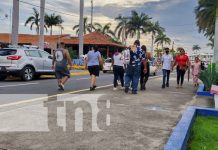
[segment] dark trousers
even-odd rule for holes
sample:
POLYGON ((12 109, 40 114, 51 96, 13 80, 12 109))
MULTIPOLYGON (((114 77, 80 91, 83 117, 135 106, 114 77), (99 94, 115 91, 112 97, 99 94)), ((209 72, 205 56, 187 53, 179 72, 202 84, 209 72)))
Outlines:
POLYGON ((132 90, 133 92, 137 92, 138 84, 140 76, 141 67, 140 65, 138 66, 134 66, 128 65, 126 70, 125 81, 125 87, 128 88, 129 88, 131 83, 132 83, 132 90))
POLYGON ((142 62, 141 67, 141 72, 140 81, 141 89, 145 89, 145 86, 148 80, 150 73, 150 68, 149 63, 148 61, 146 68, 147 66, 147 73, 144 73, 144 66, 142 62))
POLYGON ((169 84, 170 70, 163 69, 162 72, 163 70, 163 85, 164 87, 166 83, 167 84, 169 85, 169 84))
POLYGON ((118 66, 114 65, 113 67, 114 79, 114 87, 117 87, 118 83, 117 84, 118 78, 120 80, 122 88, 123 86, 124 88, 124 68, 122 66, 118 66))
POLYGON ((177 84, 183 85, 184 79, 184 77, 186 70, 180 69, 178 65, 177 67, 177 84))

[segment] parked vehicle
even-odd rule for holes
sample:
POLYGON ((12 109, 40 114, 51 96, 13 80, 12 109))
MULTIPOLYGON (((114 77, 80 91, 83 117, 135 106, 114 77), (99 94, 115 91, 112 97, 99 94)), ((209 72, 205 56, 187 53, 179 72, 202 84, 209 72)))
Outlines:
POLYGON ((52 57, 50 54, 43 50, 31 48, 19 47, 17 48, 6 48, 0 49, 0 80, 4 80, 5 79, 10 75, 14 76, 21 77, 21 79, 25 81, 29 81, 33 79, 34 78, 39 78, 41 74, 42 75, 49 75, 54 74, 54 70, 52 70, 52 57))
MULTIPOLYGON (((103 67, 103 73, 107 73, 109 71, 113 71, 112 63, 112 59, 111 58, 107 58, 104 62, 103 67)), ((156 67, 155 63, 149 62, 150 64, 150 75, 154 75, 155 76, 157 72, 157 65, 156 67)))
POLYGON ((109 71, 113 71, 112 60, 111 58, 106 58, 108 59, 105 59, 102 70, 104 74, 105 73, 109 71))

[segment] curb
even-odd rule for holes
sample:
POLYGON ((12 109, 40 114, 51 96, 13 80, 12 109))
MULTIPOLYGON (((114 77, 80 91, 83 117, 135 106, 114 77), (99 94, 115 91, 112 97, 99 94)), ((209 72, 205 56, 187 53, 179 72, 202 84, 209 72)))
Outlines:
MULTIPOLYGON (((89 75, 89 72, 88 71, 85 71, 81 72, 71 72, 70 75, 73 76, 85 75, 89 75)), ((46 78, 50 78, 55 76, 53 75, 42 75, 41 77, 46 78)))

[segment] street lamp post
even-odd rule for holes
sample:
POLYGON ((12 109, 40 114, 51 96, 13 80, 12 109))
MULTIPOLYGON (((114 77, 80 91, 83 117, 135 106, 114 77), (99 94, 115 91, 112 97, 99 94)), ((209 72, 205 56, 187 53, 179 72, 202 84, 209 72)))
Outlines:
POLYGON ((79 31, 79 58, 82 54, 83 56, 83 48, 84 40, 83 36, 84 28, 84 21, 83 17, 84 19, 83 14, 84 4, 84 0, 80 0, 80 16, 79 31))
POLYGON ((218 6, 217 4, 216 13, 216 17, 215 32, 214 47, 214 61, 216 64, 216 69, 218 72, 218 6))
POLYGON ((17 0, 13 0, 13 9, 12 24, 12 35, 11 39, 12 41, 12 45, 18 45, 18 37, 19 21, 19 1, 17 0))
POLYGON ((91 0, 91 33, 93 29, 93 0, 91 0))
POLYGON ((40 38, 39 43, 39 48, 43 50, 44 48, 44 21, 45 7, 45 0, 41 0, 40 3, 40 36, 39 40, 40 38))

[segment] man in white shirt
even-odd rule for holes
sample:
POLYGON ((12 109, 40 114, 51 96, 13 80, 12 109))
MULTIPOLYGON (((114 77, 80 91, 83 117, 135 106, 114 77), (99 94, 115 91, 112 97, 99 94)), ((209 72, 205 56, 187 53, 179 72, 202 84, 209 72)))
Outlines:
POLYGON ((171 54, 169 54, 169 48, 165 48, 164 51, 165 49, 165 53, 162 57, 162 64, 163 68, 162 66, 163 76, 163 81, 162 88, 169 87, 169 81, 170 73, 172 66, 173 62, 173 58, 171 54))

